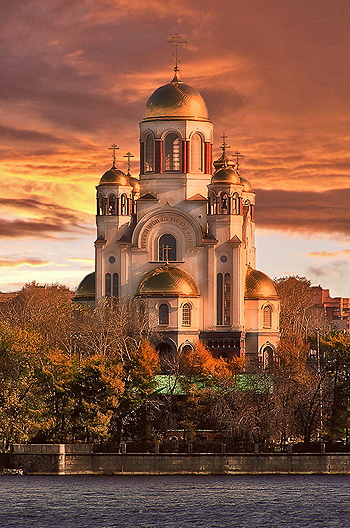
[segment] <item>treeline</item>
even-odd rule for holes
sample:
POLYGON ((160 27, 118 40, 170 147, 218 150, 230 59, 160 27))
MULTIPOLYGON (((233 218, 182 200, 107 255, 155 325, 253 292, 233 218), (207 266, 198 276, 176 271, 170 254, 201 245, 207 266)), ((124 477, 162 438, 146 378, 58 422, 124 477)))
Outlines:
POLYGON ((159 358, 152 344, 158 338, 151 326, 146 306, 137 300, 124 299, 112 302, 101 302, 95 310, 73 303, 68 289, 57 285, 43 286, 33 283, 25 286, 19 294, 0 306, 0 436, 5 448, 13 442, 91 442, 108 444, 118 448, 121 441, 134 442, 144 446, 156 442, 164 442, 170 431, 184 430, 184 442, 197 441, 200 430, 212 430, 217 442, 240 445, 251 443, 284 445, 289 438, 308 442, 321 436, 334 439, 345 435, 348 424, 350 339, 348 335, 328 331, 323 315, 312 309, 311 284, 303 277, 280 278, 276 283, 282 302, 282 326, 281 341, 274 363, 268 370, 246 373, 244 360, 238 358, 230 362, 216 359, 200 344, 173 357, 159 358))

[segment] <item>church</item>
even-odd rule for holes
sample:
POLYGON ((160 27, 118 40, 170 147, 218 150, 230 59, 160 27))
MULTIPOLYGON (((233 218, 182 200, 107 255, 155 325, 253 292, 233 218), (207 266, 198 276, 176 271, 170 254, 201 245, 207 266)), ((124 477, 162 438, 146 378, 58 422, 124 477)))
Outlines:
POLYGON ((254 218, 255 196, 249 181, 239 174, 239 152, 233 161, 229 159, 224 134, 221 157, 213 162, 213 124, 210 120, 205 101, 197 90, 181 81, 176 63, 173 80, 154 91, 147 101, 143 118, 140 124, 140 178, 131 177, 129 160, 129 172, 125 173, 118 169, 113 150, 113 165, 101 178, 97 187, 97 235, 95 243, 95 271, 83 279, 75 294, 75 301, 87 303, 94 307, 103 298, 124 296, 142 298, 147 304, 161 338, 156 344, 159 353, 167 355, 200 341, 210 350, 213 356, 227 359, 245 356, 249 367, 267 368, 272 361, 279 337, 279 302, 273 282, 266 274, 255 269, 255 222, 254 218))

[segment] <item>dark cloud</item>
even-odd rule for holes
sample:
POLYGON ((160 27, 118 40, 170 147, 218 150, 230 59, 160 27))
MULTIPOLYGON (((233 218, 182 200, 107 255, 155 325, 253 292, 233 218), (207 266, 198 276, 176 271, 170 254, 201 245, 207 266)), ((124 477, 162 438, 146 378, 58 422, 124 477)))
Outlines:
POLYGON ((54 135, 36 131, 32 130, 18 129, 12 127, 4 126, 0 126, 0 140, 3 141, 9 140, 18 142, 16 141, 35 143, 35 142, 42 143, 55 143, 59 144, 64 143, 62 139, 54 136, 54 135))
POLYGON ((350 236, 350 219, 349 215, 350 189, 340 189, 321 192, 312 192, 306 188, 303 192, 275 190, 256 189, 257 198, 256 221, 259 227, 277 230, 284 230, 308 234, 334 234, 350 236))
POLYGON ((0 238, 17 238, 34 237, 32 238, 52 237, 65 233, 70 234, 73 232, 87 232, 93 228, 87 225, 87 215, 83 215, 81 212, 72 210, 56 204, 51 204, 43 202, 37 199, 29 198, 24 200, 0 198, 0 207, 10 209, 8 210, 22 211, 28 215, 28 218, 12 220, 6 219, 4 214, 0 227, 0 238))

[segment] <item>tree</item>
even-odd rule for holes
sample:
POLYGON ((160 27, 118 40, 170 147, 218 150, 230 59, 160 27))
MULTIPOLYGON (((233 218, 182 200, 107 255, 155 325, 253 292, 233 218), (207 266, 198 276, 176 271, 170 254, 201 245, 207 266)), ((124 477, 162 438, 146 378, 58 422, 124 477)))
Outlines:
POLYGON ((2 324, 0 328, 0 431, 5 448, 9 443, 28 441, 43 424, 43 401, 38 378, 45 353, 45 347, 40 336, 36 332, 18 328, 12 328, 8 325, 2 324))
POLYGON ((325 353, 325 367, 333 380, 333 398, 332 407, 327 424, 328 432, 330 439, 335 439, 343 437, 345 429, 346 442, 348 443, 348 429, 350 425, 349 403, 350 401, 350 335, 339 331, 330 331, 320 340, 325 353))
POLYGON ((309 280, 305 277, 293 276, 288 276, 275 279, 275 285, 281 303, 280 322, 281 337, 297 342, 301 338, 306 341, 309 335, 313 333, 316 328, 326 325, 326 319, 323 313, 318 308, 314 306, 314 293, 309 280))

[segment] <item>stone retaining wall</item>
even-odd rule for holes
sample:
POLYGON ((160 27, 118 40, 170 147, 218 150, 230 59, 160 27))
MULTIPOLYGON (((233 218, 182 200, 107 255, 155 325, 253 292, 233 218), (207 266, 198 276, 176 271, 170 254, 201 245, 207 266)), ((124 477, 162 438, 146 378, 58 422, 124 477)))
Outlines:
POLYGON ((18 469, 23 469, 26 474, 33 475, 37 474, 66 475, 92 474, 97 475, 125 474, 138 475, 193 474, 350 474, 350 455, 340 453, 326 454, 189 454, 126 454, 94 453, 91 445, 74 445, 56 444, 54 445, 18 445, 12 446, 9 462, 11 468, 18 469))

